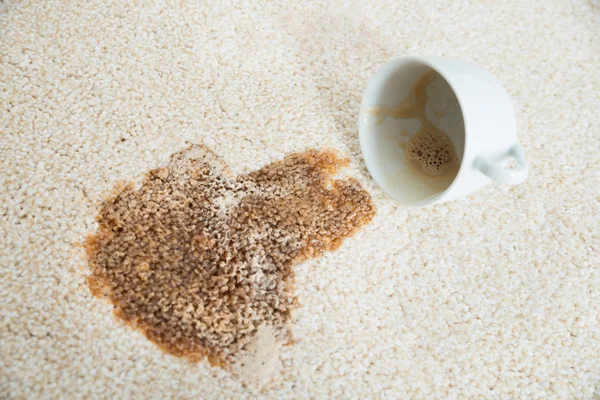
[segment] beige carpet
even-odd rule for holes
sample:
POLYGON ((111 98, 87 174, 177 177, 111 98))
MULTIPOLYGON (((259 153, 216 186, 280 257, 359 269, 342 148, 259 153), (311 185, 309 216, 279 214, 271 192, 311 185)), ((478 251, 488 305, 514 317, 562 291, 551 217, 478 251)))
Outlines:
POLYGON ((407 1, 269 2, 229 1, 136 2, 2 1, 0 13, 0 398, 192 398, 197 399, 284 398, 423 398, 591 398, 600 377, 599 199, 600 195, 600 6, 597 0, 505 1, 407 1), (205 143, 238 173, 244 173, 307 147, 334 147, 353 160, 345 173, 357 178, 371 194, 378 211, 373 221, 335 252, 296 267, 296 290, 302 306, 294 316, 296 345, 282 349, 282 371, 271 390, 260 394, 248 392, 226 372, 202 362, 193 365, 167 354, 113 317, 110 306, 92 297, 85 283, 87 264, 79 242, 96 228, 97 203, 118 180, 135 180, 191 143, 205 143), (527 183, 514 188, 492 185, 470 198, 426 209, 405 208, 392 202, 370 180, 359 152, 355 121, 362 90, 379 65, 405 54, 438 54, 475 61, 489 69, 504 82, 517 110, 520 137, 532 167, 527 183))

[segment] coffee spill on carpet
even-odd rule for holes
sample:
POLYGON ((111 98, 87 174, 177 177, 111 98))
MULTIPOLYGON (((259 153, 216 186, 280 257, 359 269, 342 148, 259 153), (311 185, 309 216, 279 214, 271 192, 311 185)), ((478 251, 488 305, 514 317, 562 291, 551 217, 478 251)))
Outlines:
POLYGON ((107 298, 115 306, 115 314, 131 326, 141 330, 147 337, 168 353, 195 361, 207 356, 211 364, 229 369, 245 383, 259 386, 265 384, 278 359, 279 347, 292 342, 290 312, 299 305, 293 291, 294 265, 337 248, 360 227, 371 221, 375 211, 369 195, 355 179, 335 180, 331 177, 349 162, 332 152, 312 150, 293 154, 246 175, 234 176, 223 161, 206 147, 194 145, 172 156, 168 165, 148 172, 138 190, 131 184, 119 185, 103 203, 97 218, 99 230, 87 238, 85 246, 92 273, 87 282, 94 296, 107 298))

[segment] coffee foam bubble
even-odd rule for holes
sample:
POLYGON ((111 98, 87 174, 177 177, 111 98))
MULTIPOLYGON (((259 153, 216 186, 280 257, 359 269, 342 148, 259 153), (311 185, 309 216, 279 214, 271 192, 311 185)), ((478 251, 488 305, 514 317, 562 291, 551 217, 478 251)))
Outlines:
POLYGON ((423 172, 429 175, 436 176, 442 175, 449 171, 454 166, 455 162, 454 147, 449 137, 444 132, 432 127, 422 128, 407 144, 405 155, 411 162, 423 172))

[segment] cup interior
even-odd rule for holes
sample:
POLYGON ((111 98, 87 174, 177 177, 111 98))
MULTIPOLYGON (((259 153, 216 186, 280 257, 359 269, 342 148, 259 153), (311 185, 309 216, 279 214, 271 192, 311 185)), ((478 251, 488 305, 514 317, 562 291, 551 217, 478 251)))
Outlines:
POLYGON ((412 59, 400 59, 383 66, 369 82, 362 101, 359 119, 359 135, 364 158, 370 173, 374 179, 392 198, 406 205, 422 205, 432 203, 449 188, 458 173, 465 147, 465 127, 460 105, 451 87, 442 75, 426 64, 412 59), (415 136, 419 131, 423 122, 419 118, 402 116, 381 116, 376 110, 393 110, 408 99, 414 98, 415 85, 431 70, 433 75, 426 88, 426 99, 423 103, 426 120, 425 125, 431 123, 438 129, 447 134, 454 147, 457 169, 442 178, 425 173, 414 166, 406 156, 406 148, 415 149, 415 136))

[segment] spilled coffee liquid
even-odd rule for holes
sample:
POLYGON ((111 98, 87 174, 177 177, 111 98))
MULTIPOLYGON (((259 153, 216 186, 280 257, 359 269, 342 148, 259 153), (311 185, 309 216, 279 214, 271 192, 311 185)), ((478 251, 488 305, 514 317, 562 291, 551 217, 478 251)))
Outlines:
POLYGON ((375 209, 368 194, 355 179, 333 179, 334 175, 349 162, 332 151, 309 150, 293 154, 245 175, 235 175, 222 160, 206 147, 195 145, 173 155, 166 166, 149 171, 138 190, 131 184, 119 185, 101 206, 98 218, 99 230, 87 238, 85 245, 92 274, 87 280, 92 294, 109 300, 115 306, 115 314, 128 324, 140 330, 151 340, 168 353, 196 361, 206 356, 212 363, 229 369, 246 384, 259 387, 268 380, 278 361, 278 348, 293 341, 291 335, 291 313, 298 305, 294 292, 294 265, 336 249, 350 236, 374 217, 375 209))
MULTIPOLYGON (((370 114, 379 118, 380 122, 388 116, 396 118, 410 118, 418 120, 420 125, 416 133, 406 141, 401 142, 400 146, 404 149, 405 161, 412 171, 419 175, 420 179, 428 188, 427 193, 433 195, 447 189, 454 179, 460 166, 460 161, 451 139, 445 131, 437 127, 426 115, 426 108, 428 100, 427 89, 436 76, 435 71, 429 71, 420 77, 415 83, 408 97, 397 106, 393 108, 381 107, 370 108, 370 114)), ((444 117, 445 111, 434 111, 435 117, 444 117)), ((407 136, 407 131, 403 129, 399 136, 407 136)))

